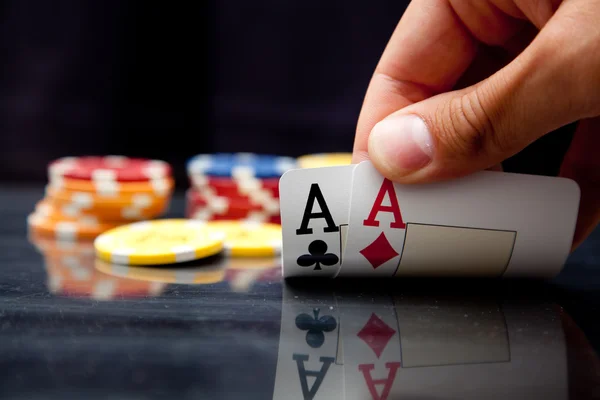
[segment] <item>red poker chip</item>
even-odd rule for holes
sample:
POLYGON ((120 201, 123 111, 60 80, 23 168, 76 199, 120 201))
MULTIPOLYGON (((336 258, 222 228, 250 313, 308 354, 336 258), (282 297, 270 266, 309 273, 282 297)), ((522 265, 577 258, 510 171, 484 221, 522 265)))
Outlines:
POLYGON ((131 158, 120 156, 87 156, 83 157, 66 157, 53 161, 48 168, 49 177, 51 181, 62 178, 99 181, 123 181, 134 182, 149 181, 157 179, 163 179, 171 176, 171 168, 169 164, 163 161, 137 158, 131 158))
POLYGON ((249 212, 250 211, 263 211, 269 214, 279 214, 280 210, 279 203, 279 199, 268 197, 263 198, 253 201, 243 198, 233 198, 222 196, 215 196, 202 193, 195 189, 188 189, 186 196, 188 204, 192 206, 206 207, 218 213, 223 213, 231 211, 249 212))
POLYGON ((229 178, 211 177, 200 175, 191 175, 190 180, 191 186, 201 191, 212 191, 216 196, 250 198, 254 198, 261 194, 265 194, 275 198, 279 198, 279 178, 269 178, 261 179, 257 178, 237 179, 229 178))
POLYGON ((241 209, 228 210, 224 212, 220 212, 206 207, 189 205, 189 203, 186 208, 186 218, 209 221, 228 220, 248 220, 268 223, 281 224, 281 218, 279 214, 274 215, 263 212, 265 211, 249 210, 239 210, 241 209))

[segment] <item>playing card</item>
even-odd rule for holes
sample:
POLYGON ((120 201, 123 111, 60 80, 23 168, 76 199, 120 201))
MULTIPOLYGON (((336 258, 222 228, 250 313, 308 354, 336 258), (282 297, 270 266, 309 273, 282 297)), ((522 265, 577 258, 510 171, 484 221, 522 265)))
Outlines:
POLYGON ((353 170, 355 165, 322 168, 300 169, 286 172, 280 179, 280 205, 282 222, 283 252, 282 256, 284 277, 308 276, 333 277, 337 272, 342 262, 343 239, 348 220, 349 203, 353 170))
POLYGON ((382 295, 374 297, 370 296, 368 301, 361 297, 357 299, 349 299, 338 297, 338 303, 343 323, 341 329, 341 339, 344 357, 344 376, 346 399, 381 399, 396 398, 390 396, 401 367, 401 354, 400 335, 394 305, 391 297, 387 295, 382 295))
POLYGON ((337 276, 449 276, 510 276, 551 277, 559 272, 570 250, 578 210, 579 190, 575 182, 569 179, 485 171, 452 181, 417 185, 401 185, 383 178, 369 161, 356 166, 353 177, 348 236, 343 266, 337 276))
POLYGON ((339 311, 333 293, 324 293, 306 292, 284 285, 283 290, 282 316, 277 368, 273 400, 292 400, 299 399, 320 400, 344 400, 343 367, 338 357, 339 329, 339 311))
POLYGON ((506 299, 501 302, 486 297, 448 297, 395 296, 402 356, 402 367, 390 391, 389 399, 413 398, 492 399, 547 399, 566 400, 568 396, 568 374, 565 342, 560 319, 550 304, 506 299))

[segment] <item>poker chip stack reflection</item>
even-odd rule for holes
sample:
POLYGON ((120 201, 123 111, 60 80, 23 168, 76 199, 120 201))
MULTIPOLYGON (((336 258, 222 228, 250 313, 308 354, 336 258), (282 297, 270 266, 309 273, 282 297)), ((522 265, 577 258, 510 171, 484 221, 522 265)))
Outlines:
POLYGON ((118 298, 134 298, 160 295, 167 284, 152 282, 142 282, 135 280, 112 276, 97 270, 94 265, 95 259, 94 248, 91 242, 85 241, 63 241, 36 234, 30 233, 29 240, 43 257, 47 276, 46 284, 49 292, 56 295, 80 298, 91 298, 97 300, 110 300, 118 298))
POLYGON ((130 222, 155 218, 161 215, 168 209, 174 186, 170 165, 163 161, 113 156, 89 157, 65 157, 52 162, 48 168, 49 183, 46 189, 46 197, 37 204, 34 212, 28 216, 29 230, 38 235, 51 236, 63 240, 93 239, 105 231, 130 222))
POLYGON ((218 154, 203 154, 195 156, 188 161, 187 170, 191 185, 186 195, 186 216, 193 219, 204 220, 242 220, 273 223, 281 224, 279 201, 279 179, 287 170, 296 168, 297 164, 295 159, 287 157, 246 153, 220 153, 218 154))

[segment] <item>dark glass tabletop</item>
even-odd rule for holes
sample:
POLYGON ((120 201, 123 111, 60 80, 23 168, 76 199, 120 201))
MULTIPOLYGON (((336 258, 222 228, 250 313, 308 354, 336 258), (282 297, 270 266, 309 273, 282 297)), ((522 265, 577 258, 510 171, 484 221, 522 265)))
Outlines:
MULTIPOLYGON (((597 316, 600 303, 600 231, 595 232, 569 259, 564 271, 552 282, 456 280, 326 281, 295 280, 283 283, 277 259, 228 260, 220 257, 171 269, 112 266, 96 262, 90 243, 63 244, 27 234, 26 217, 43 194, 42 188, 0 186, 0 366, 2 398, 221 399, 580 399, 600 397, 600 327, 597 316)), ((183 216, 183 195, 174 198, 169 216, 183 216)))

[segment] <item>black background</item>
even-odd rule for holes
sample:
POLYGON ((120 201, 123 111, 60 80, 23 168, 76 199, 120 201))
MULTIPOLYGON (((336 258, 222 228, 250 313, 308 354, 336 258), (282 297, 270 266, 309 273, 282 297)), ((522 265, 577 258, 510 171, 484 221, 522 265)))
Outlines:
MULTIPOLYGON (((350 1, 332 0, 280 1, 270 0, 252 1, 233 0, 194 2, 168 2, 109 0, 0 0, 0 59, 3 71, 0 77, 0 181, 44 181, 48 161, 65 155, 118 154, 165 159, 174 165, 179 184, 185 183, 185 160, 196 153, 220 151, 246 151, 297 156, 308 152, 351 151, 357 117, 370 76, 386 43, 408 2, 395 0, 350 1)), ((562 133, 552 135, 504 165, 509 171, 554 175, 571 136, 562 133)))

